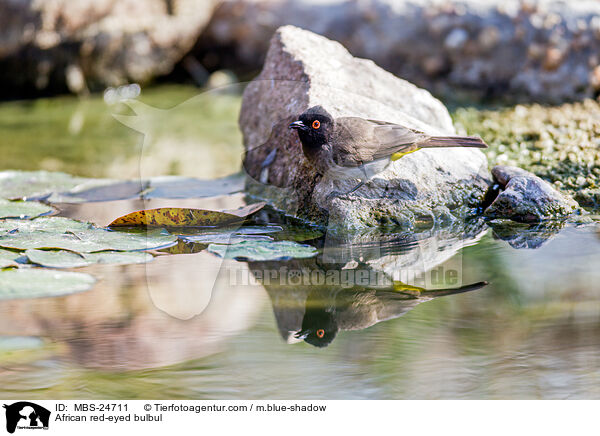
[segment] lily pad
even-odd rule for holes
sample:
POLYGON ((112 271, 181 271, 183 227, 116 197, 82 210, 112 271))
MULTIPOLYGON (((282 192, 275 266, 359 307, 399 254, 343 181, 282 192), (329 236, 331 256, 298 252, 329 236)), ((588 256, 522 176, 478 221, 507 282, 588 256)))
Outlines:
POLYGON ((176 243, 176 237, 158 229, 146 232, 137 233, 129 232, 117 232, 94 228, 66 233, 50 232, 37 232, 29 233, 19 232, 0 236, 0 247, 23 250, 32 249, 60 249, 82 253, 87 253, 110 250, 117 251, 134 251, 165 248, 176 243))
POLYGON ((180 208, 161 208, 137 211, 118 218, 111 223, 108 227, 129 226, 139 226, 180 227, 210 227, 228 225, 235 223, 241 223, 248 216, 254 213, 264 207, 265 203, 257 203, 238 209, 230 211, 217 211, 200 209, 180 208))
POLYGON ((246 241, 238 244, 230 245, 210 244, 208 248, 209 251, 221 257, 232 259, 256 261, 281 260, 296 258, 309 258, 317 255, 317 249, 309 245, 305 245, 290 241, 246 241))
POLYGON ((198 235, 182 236, 182 239, 189 242, 207 244, 211 243, 222 244, 236 244, 247 241, 272 241, 274 238, 264 235, 241 235, 234 232, 226 232, 220 233, 214 232, 216 233, 209 233, 198 235))
POLYGON ((150 261, 154 258, 151 254, 144 252, 124 252, 108 251, 96 253, 87 253, 81 254, 63 250, 44 250, 30 249, 25 252, 25 254, 31 262, 42 266, 54 268, 71 268, 87 266, 93 264, 118 264, 116 265, 145 263, 150 261))
POLYGON ((274 238, 265 234, 275 233, 283 231, 282 227, 276 226, 248 226, 237 228, 228 228, 211 231, 206 229, 186 229, 186 234, 179 234, 179 238, 189 242, 207 244, 213 243, 220 244, 235 244, 250 240, 261 241, 270 241, 274 238))
POLYGON ((58 271, 34 268, 22 269, 4 270, 0 271, 0 300, 27 298, 54 297, 71 294, 88 290, 92 288, 96 281, 91 275, 77 272, 58 271))
POLYGON ((283 228, 279 226, 245 226, 235 230, 236 233, 240 234, 249 235, 258 234, 277 233, 283 231, 283 228))
POLYGON ((90 229, 94 226, 91 223, 73 220, 68 218, 60 217, 42 217, 31 220, 0 220, 0 230, 11 231, 17 230, 20 232, 43 232, 62 233, 70 231, 81 231, 90 229))
POLYGON ((19 266, 17 260, 23 257, 22 256, 21 253, 8 250, 0 249, 0 268, 15 267, 19 266))
POLYGON ((143 181, 135 180, 128 180, 124 181, 114 180, 98 180, 94 179, 64 193, 53 194, 49 199, 52 203, 71 203, 92 202, 115 201, 136 198, 140 197, 142 192, 147 188, 148 183, 143 181))
POLYGON ((32 201, 11 201, 4 199, 0 199, 0 218, 32 218, 54 212, 53 208, 44 204, 32 201))
POLYGON ((144 195, 145 198, 159 198, 180 199, 195 198, 212 197, 232 194, 244 190, 245 178, 241 173, 227 177, 210 180, 203 180, 194 178, 173 176, 169 176, 150 178, 148 191, 144 195))
POLYGON ((94 262, 85 258, 83 255, 71 251, 57 250, 50 251, 46 250, 28 249, 24 253, 31 262, 42 266, 54 268, 71 268, 87 266, 93 264, 94 262))
POLYGON ((58 172, 36 171, 2 171, 0 174, 0 191, 5 198, 16 199, 26 198, 31 199, 44 199, 56 192, 65 192, 91 179, 75 177, 65 173, 58 172))

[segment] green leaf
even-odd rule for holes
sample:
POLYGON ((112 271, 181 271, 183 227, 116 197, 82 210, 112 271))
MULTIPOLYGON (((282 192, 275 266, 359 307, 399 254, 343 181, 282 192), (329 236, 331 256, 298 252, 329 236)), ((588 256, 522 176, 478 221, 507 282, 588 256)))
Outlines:
POLYGON ((8 250, 0 249, 0 268, 15 267, 19 266, 16 260, 22 257, 21 253, 8 250))
POLYGON ((209 251, 221 257, 233 259, 255 261, 282 260, 294 258, 309 258, 316 255, 317 251, 314 247, 290 241, 247 241, 232 245, 210 244, 208 248, 209 251))
POLYGON ((87 253, 110 250, 117 251, 132 251, 158 249, 170 246, 176 243, 177 238, 159 229, 146 232, 119 232, 93 228, 92 229, 82 230, 67 233, 49 232, 34 232, 30 233, 20 232, 0 236, 0 247, 23 250, 32 249, 61 249, 81 253, 87 253))
POLYGON ((68 174, 58 172, 36 171, 2 171, 0 174, 0 191, 3 197, 12 199, 29 198, 45 198, 55 192, 62 192, 67 191, 88 180, 83 178, 75 177, 68 174))
POLYGON ((28 201, 11 201, 4 199, 0 199, 0 218, 32 218, 49 213, 54 212, 53 208, 38 202, 28 201))
POLYGON ((0 300, 27 298, 53 297, 85 291, 92 288, 96 280, 89 274, 74 272, 58 271, 34 268, 24 269, 4 270, 0 271, 0 300))
POLYGON ((217 179, 203 180, 194 178, 173 176, 154 177, 149 180, 149 189, 144 195, 145 198, 161 198, 180 199, 210 197, 232 194, 243 190, 245 185, 245 177, 242 173, 217 179))
POLYGON ((205 244, 213 243, 220 244, 237 244, 246 241, 270 241, 274 238, 264 235, 241 235, 234 232, 224 232, 220 233, 216 232, 209 233, 198 235, 183 236, 182 239, 189 242, 205 244))
POLYGON ((147 182, 136 180, 128 180, 124 181, 105 179, 93 179, 67 192, 54 194, 48 200, 53 203, 72 203, 93 202, 112 201, 139 198, 144 190, 147 186, 147 182))
POLYGON ((31 262, 43 266, 53 268, 71 268, 87 266, 93 264, 94 262, 85 258, 83 255, 69 251, 60 250, 58 251, 53 251, 32 249, 28 249, 24 253, 31 262))
POLYGON ((53 268, 71 268, 87 266, 95 263, 104 264, 132 264, 149 262, 154 258, 151 254, 144 252, 124 252, 108 251, 96 253, 90 253, 80 254, 69 251, 59 250, 44 250, 30 249, 25 252, 25 254, 31 262, 43 266, 53 268))
POLYGON ((181 239, 187 242, 205 244, 215 243, 218 244, 235 244, 247 241, 272 241, 273 237, 263 234, 268 233, 275 233, 283 231, 282 227, 276 226, 248 226, 239 228, 229 228, 214 230, 187 228, 185 230, 186 234, 177 234, 181 239))
POLYGON ((0 230, 11 231, 17 230, 20 232, 37 232, 39 231, 55 233, 62 233, 70 231, 81 231, 91 229, 94 227, 91 223, 78 221, 62 217, 41 217, 31 220, 0 220, 0 230))

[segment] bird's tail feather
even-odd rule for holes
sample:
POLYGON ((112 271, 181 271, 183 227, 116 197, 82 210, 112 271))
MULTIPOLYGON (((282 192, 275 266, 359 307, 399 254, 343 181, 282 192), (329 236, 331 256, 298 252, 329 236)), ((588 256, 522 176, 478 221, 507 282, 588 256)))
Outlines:
POLYGON ((424 292, 422 295, 429 295, 437 297, 452 295, 473 291, 484 287, 490 284, 486 281, 478 282, 462 286, 458 288, 442 289, 432 290, 424 292))
POLYGON ((487 144, 479 137, 446 136, 445 136, 434 136, 421 143, 418 144, 419 148, 428 148, 451 147, 464 147, 487 148, 487 144))

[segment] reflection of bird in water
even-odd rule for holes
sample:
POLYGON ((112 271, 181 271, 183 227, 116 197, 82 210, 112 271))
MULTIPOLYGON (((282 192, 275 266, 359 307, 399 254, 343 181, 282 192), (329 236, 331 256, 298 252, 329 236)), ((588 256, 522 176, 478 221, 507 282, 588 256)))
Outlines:
POLYGON ((295 336, 316 347, 326 347, 332 342, 340 330, 357 330, 364 329, 382 321, 399 317, 411 310, 417 305, 437 297, 462 293, 479 289, 487 285, 487 282, 479 282, 457 288, 433 290, 428 291, 422 288, 403 284, 395 281, 393 290, 370 290, 342 289, 334 291, 319 289, 315 289, 308 295, 301 329, 295 336))

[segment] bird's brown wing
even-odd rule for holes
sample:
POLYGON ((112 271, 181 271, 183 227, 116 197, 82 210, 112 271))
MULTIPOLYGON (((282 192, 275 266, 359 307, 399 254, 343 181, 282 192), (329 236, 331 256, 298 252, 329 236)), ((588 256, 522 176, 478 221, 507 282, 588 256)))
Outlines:
POLYGON ((417 149, 416 144, 427 140, 429 136, 421 132, 398 125, 381 121, 363 119, 356 117, 345 117, 336 120, 334 151, 334 160, 336 164, 348 167, 358 166, 376 160, 389 157, 396 153, 407 153, 417 149))
POLYGON ((374 141, 377 146, 373 153, 373 160, 387 157, 399 153, 403 154, 418 150, 417 144, 421 143, 427 140, 430 136, 422 132, 396 124, 373 120, 367 120, 374 125, 373 131, 374 141))

